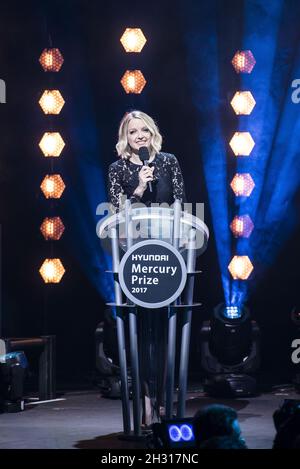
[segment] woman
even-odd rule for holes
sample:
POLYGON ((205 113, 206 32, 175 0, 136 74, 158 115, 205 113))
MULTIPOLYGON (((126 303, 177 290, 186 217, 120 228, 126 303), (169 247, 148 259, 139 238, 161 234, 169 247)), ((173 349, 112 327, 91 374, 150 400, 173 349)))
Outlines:
POLYGON ((122 196, 128 196, 132 203, 137 202, 141 202, 147 205, 154 203, 167 203, 171 205, 178 198, 181 202, 185 201, 184 183, 180 167, 175 156, 168 153, 161 152, 162 138, 157 126, 151 117, 140 111, 133 111, 126 114, 122 120, 119 129, 119 138, 116 147, 119 158, 119 160, 111 164, 109 168, 109 194, 114 210, 117 211, 122 208, 122 196), (150 157, 149 162, 149 166, 144 166, 139 157, 139 149, 142 147, 147 147, 150 157), (152 193, 149 189, 149 182, 151 182, 152 188, 152 193))
MULTIPOLYGON (((147 205, 154 203, 167 203, 171 205, 176 198, 185 203, 184 182, 178 161, 174 155, 167 153, 161 152, 162 138, 157 126, 151 117, 140 111, 136 110, 125 114, 120 124, 118 142, 116 147, 119 159, 109 166, 109 194, 114 211, 120 211, 123 207, 125 195, 133 203, 141 202, 147 205), (140 147, 147 147, 149 154, 149 166, 144 165, 139 156, 140 147), (151 181, 152 191, 148 188, 151 181)), ((164 398, 164 386, 166 371, 165 363, 167 338, 167 308, 150 310, 139 307, 138 312, 139 342, 139 352, 142 388, 143 392, 143 423, 148 426, 152 423, 155 411, 158 419, 163 412, 164 398)))

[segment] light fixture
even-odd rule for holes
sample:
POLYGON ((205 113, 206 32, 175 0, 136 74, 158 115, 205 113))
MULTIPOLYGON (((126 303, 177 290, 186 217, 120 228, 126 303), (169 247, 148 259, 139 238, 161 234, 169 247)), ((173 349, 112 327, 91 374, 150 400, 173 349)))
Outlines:
POLYGON ((246 196, 246 197, 250 196, 255 186, 255 184, 250 174, 248 173, 236 173, 233 179, 232 180, 230 185, 236 196, 246 196))
POLYGON ((130 52, 139 53, 143 48, 146 42, 146 39, 141 29, 139 28, 126 28, 120 40, 126 52, 130 52))
POLYGON ((254 57, 251 51, 250 50, 246 50, 244 51, 237 51, 232 60, 232 64, 235 69, 236 73, 251 73, 256 62, 254 57))
POLYGON ((226 306, 223 311, 223 314, 225 318, 230 319, 237 319, 241 317, 242 315, 242 308, 241 308, 237 306, 226 306))
POLYGON ((228 268, 234 280, 247 280, 253 270, 253 266, 248 256, 241 256, 235 255, 228 266, 228 268))
POLYGON ((193 418, 177 419, 175 418, 171 420, 165 420, 160 423, 154 423, 152 426, 152 432, 153 430, 152 439, 148 441, 150 441, 152 447, 157 449, 162 448, 166 448, 173 449, 178 448, 193 447, 196 445, 195 438, 193 422, 193 418))
POLYGON ((65 270, 59 258, 53 258, 51 259, 45 259, 39 271, 45 283, 59 283, 61 279, 65 272, 65 270))
POLYGON ((140 94, 142 91, 146 83, 146 81, 141 71, 139 70, 127 70, 123 76, 121 80, 121 83, 123 87, 127 94, 132 93, 136 94, 140 94))
POLYGON ((44 113, 47 114, 58 115, 60 112, 65 103, 65 102, 59 90, 45 90, 42 96, 39 101, 39 103, 44 113))
POLYGON ((44 195, 47 199, 49 198, 58 199, 60 198, 65 188, 65 186, 64 182, 59 174, 53 174, 51 175, 46 175, 41 184, 40 187, 44 195))
POLYGON ((61 237, 63 233, 65 228, 60 217, 49 217, 51 218, 46 217, 41 225, 40 229, 43 235, 46 240, 59 240, 61 237))
POLYGON ((58 48, 52 48, 50 49, 44 49, 39 59, 39 61, 45 72, 58 72, 61 68, 64 61, 63 57, 61 53, 58 48))
POLYGON ((250 115, 256 103, 250 91, 237 91, 231 101, 231 105, 237 115, 250 115))
POLYGON ((256 381, 253 374, 260 367, 260 332, 258 326, 255 321, 251 319, 247 306, 234 304, 228 305, 221 303, 214 308, 212 318, 208 321, 204 321, 201 331, 200 337, 201 349, 201 366, 206 371, 207 376, 204 382, 204 390, 210 395, 216 397, 237 397, 250 396, 255 394, 257 390, 256 381))
POLYGON ((235 132, 229 144, 230 144, 231 147, 233 151, 236 156, 249 156, 255 144, 250 133, 248 132, 235 132))
POLYGON ((61 136, 58 132, 45 132, 39 144, 40 147, 45 157, 59 157, 65 145, 65 144, 61 136))
POLYGON ((252 221, 249 215, 238 215, 240 216, 235 216, 230 225, 231 230, 234 236, 236 237, 240 237, 249 238, 253 230, 254 226, 252 221))

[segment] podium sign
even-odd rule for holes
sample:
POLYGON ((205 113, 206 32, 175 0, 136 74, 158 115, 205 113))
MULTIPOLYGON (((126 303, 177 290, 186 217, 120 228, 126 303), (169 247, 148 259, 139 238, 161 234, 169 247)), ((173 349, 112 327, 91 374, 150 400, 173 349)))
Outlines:
POLYGON ((186 283, 187 271, 185 262, 179 251, 170 244, 164 241, 151 239, 143 241, 133 245, 125 254, 120 262, 119 271, 119 277, 120 285, 127 298, 131 300, 134 304, 147 308, 159 308, 170 305, 175 299, 179 297, 186 283))

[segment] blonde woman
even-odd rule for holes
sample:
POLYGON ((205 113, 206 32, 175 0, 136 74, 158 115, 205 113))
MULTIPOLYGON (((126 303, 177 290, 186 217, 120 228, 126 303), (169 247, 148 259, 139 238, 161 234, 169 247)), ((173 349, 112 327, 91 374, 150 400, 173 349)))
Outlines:
MULTIPOLYGON (((120 124, 118 140, 116 147, 119 159, 109 166, 109 193, 111 202, 115 211, 122 210, 122 196, 126 196, 133 203, 141 202, 146 205, 153 203, 167 203, 171 206, 176 198, 185 203, 184 182, 179 164, 175 156, 161 151, 162 138, 158 128, 153 119, 149 115, 137 110, 125 114, 120 124), (149 154, 149 166, 144 165, 139 156, 140 147, 146 147, 149 154), (152 191, 148 188, 151 181, 152 191)), ((140 369, 143 397, 143 422, 145 426, 151 425, 155 418, 160 419, 164 411, 164 402, 166 370, 167 330, 167 322, 168 312, 167 308, 153 309, 138 308, 139 347, 140 369)))
POLYGON ((109 170, 109 195, 112 204, 116 212, 121 209, 121 198, 125 195, 133 202, 141 202, 147 205, 154 203, 167 203, 171 205, 178 198, 181 202, 185 202, 184 182, 179 164, 175 156, 169 153, 161 152, 162 138, 158 128, 153 119, 148 115, 140 111, 135 110, 126 114, 121 121, 119 129, 119 136, 116 148, 119 159, 110 165, 109 170), (145 167, 139 156, 139 148, 146 147, 149 152, 149 165, 145 167), (152 188, 152 193, 149 189, 149 182, 151 182, 152 188))

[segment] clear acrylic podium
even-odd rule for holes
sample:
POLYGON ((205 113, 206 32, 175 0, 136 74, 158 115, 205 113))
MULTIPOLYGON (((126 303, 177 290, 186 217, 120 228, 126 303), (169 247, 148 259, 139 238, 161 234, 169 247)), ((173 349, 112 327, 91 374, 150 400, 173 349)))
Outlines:
POLYGON ((99 228, 98 233, 103 246, 112 253, 112 272, 114 276, 115 303, 108 303, 116 308, 118 348, 121 377, 121 386, 123 421, 124 436, 136 438, 142 436, 141 422, 140 376, 139 367, 137 321, 137 305, 125 296, 121 287, 119 272, 121 259, 126 252, 138 244, 142 245, 144 240, 152 240, 154 245, 156 241, 163 241, 177 251, 184 261, 186 273, 186 281, 180 295, 168 305, 168 333, 167 356, 166 399, 166 419, 171 419, 173 414, 176 337, 176 325, 178 312, 182 317, 179 374, 179 386, 177 410, 177 418, 184 417, 185 410, 192 312, 193 308, 198 307, 202 303, 194 303, 193 296, 195 275, 202 271, 195 271, 196 257, 202 254, 206 248, 209 235, 208 229, 202 220, 182 210, 181 204, 177 199, 171 208, 161 206, 149 207, 133 205, 126 199, 124 210, 104 219, 99 228), (133 432, 132 434, 128 380, 124 319, 127 314, 129 318, 129 332, 133 410, 133 432))

